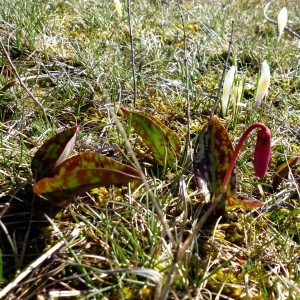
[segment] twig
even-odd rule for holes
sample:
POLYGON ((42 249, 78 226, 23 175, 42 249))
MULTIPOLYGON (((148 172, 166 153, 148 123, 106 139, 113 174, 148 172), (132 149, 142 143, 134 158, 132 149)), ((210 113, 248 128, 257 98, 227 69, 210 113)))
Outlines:
POLYGON ((232 44, 233 35, 234 29, 234 20, 232 20, 231 33, 231 34, 228 47, 226 59, 223 69, 221 80, 220 80, 216 97, 215 98, 214 106, 213 106, 210 117, 211 118, 213 117, 218 103, 220 99, 220 96, 223 83, 227 66, 228 61, 232 44))
MULTIPOLYGON (((183 27, 184 49, 184 64, 185 70, 186 98, 186 111, 187 125, 186 144, 185 149, 186 147, 187 153, 188 154, 192 155, 192 151, 188 151, 193 147, 191 147, 190 130, 190 100, 189 81, 189 73, 187 56, 186 37, 186 29, 181 9, 180 9, 180 13, 181 21, 183 27)), ((181 6, 178 4, 180 8, 181 6)), ((192 157, 190 158, 192 161, 192 157)))
MULTIPOLYGON (((270 5, 273 1, 269 1, 266 5, 264 9, 264 16, 266 20, 275 25, 279 24, 275 20, 268 17, 267 12, 268 9, 270 5)), ((299 39, 300 39, 300 35, 292 30, 286 26, 285 26, 284 30, 293 36, 299 39)))
POLYGON ((12 61, 9 54, 6 49, 3 43, 1 37, 0 40, 0 47, 3 53, 6 58, 9 65, 11 69, 18 81, 20 85, 27 93, 30 97, 38 106, 42 112, 44 116, 46 122, 48 122, 47 116, 45 110, 43 106, 33 94, 27 87, 19 75, 17 70, 12 61))
POLYGON ((133 83, 133 90, 134 94, 133 103, 134 107, 136 107, 137 89, 136 82, 135 63, 135 54, 133 40, 132 26, 131 19, 131 11, 130 0, 127 0, 127 12, 129 31, 130 42, 131 58, 132 77, 133 83))

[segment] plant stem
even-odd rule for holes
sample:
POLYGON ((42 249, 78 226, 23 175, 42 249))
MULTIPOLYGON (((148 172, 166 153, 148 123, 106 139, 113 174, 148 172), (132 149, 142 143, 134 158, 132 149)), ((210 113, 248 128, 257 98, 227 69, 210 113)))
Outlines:
POLYGON ((220 95, 222 87, 222 86, 224 79, 227 66, 229 57, 232 44, 233 35, 234 29, 234 21, 232 21, 231 32, 229 43, 228 47, 227 54, 224 66, 222 73, 221 79, 219 83, 217 94, 215 98, 214 105, 211 112, 210 116, 210 120, 212 118, 215 113, 216 108, 218 103, 220 99, 220 95))
POLYGON ((130 41, 131 59, 132 76, 133 84, 133 91, 134 93, 133 98, 133 102, 134 108, 136 107, 137 89, 136 75, 135 68, 135 53, 133 40, 133 36, 131 18, 131 11, 130 0, 127 0, 127 13, 128 21, 129 33, 130 41))

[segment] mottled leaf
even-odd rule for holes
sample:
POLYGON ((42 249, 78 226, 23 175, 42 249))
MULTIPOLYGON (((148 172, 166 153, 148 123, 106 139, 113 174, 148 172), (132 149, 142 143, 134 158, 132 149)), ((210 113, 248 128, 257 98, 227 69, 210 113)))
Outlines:
MULTIPOLYGON (((225 127, 221 123, 219 119, 215 116, 213 116, 201 131, 196 142, 193 166, 197 186, 200 192, 204 194, 206 198, 211 200, 214 195, 219 192, 221 186, 233 154, 233 148, 230 137, 225 127)), ((236 180, 235 171, 233 171, 227 190, 228 193, 235 193, 236 185, 236 180)))
POLYGON ((68 203, 68 199, 72 200, 74 196, 80 195, 94 188, 103 186, 123 184, 134 181, 141 181, 140 177, 125 173, 120 171, 100 168, 93 168, 89 169, 77 169, 77 170, 61 174, 51 178, 45 178, 35 183, 33 187, 34 193, 49 201, 54 205, 59 207, 64 206, 64 203, 68 203))
POLYGON ((59 164, 67 158, 73 149, 76 137, 79 130, 79 126, 76 126, 65 130, 57 134, 45 142, 38 150, 33 157, 31 165, 31 169, 37 180, 39 180, 43 178, 52 176, 52 170, 59 164))
POLYGON ((108 157, 98 153, 90 152, 84 152, 86 153, 81 153, 70 158, 64 161, 53 170, 53 175, 61 175, 65 173, 78 170, 87 168, 90 169, 97 168, 101 168, 120 171, 133 176, 139 177, 139 172, 134 168, 130 166, 121 163, 108 157))
POLYGON ((224 198, 225 204, 225 208, 227 211, 232 209, 235 208, 242 208, 246 210, 250 210, 261 207, 265 204, 264 203, 258 200, 251 198, 246 198, 240 199, 233 195, 228 193, 225 193, 224 198))
POLYGON ((275 171, 272 183, 273 188, 276 189, 278 186, 282 181, 282 180, 288 176, 289 172, 293 166, 295 166, 297 162, 300 158, 300 155, 299 155, 289 159, 289 160, 283 163, 276 168, 275 171))
POLYGON ((121 109, 125 117, 130 121, 132 126, 136 132, 140 135, 144 142, 150 150, 152 152, 153 156, 159 165, 172 167, 176 163, 180 156, 180 149, 181 151, 180 141, 176 133, 166 126, 152 117, 143 113, 128 110, 122 107, 121 109))

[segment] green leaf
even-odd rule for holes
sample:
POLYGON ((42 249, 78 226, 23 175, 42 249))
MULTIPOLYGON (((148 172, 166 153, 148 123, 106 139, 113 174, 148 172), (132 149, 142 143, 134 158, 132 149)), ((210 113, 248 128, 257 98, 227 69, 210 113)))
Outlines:
POLYGON ((276 189, 283 179, 287 177, 291 169, 295 166, 297 162, 300 158, 300 155, 298 155, 291 158, 287 161, 278 166, 275 170, 275 171, 272 183, 273 188, 276 189))
MULTIPOLYGON (((221 186, 233 154, 233 148, 230 137, 226 129, 217 117, 213 116, 201 131, 196 142, 193 166, 197 187, 204 194, 206 198, 211 200, 213 196, 219 192, 221 186)), ((236 187, 236 181, 235 170, 234 170, 227 188, 227 193, 235 193, 236 187)))
POLYGON ((56 167, 53 171, 53 175, 61 175, 68 172, 75 171, 81 169, 86 169, 101 168, 120 171, 133 176, 139 177, 139 173, 136 169, 132 167, 119 162, 103 155, 98 153, 92 152, 84 152, 86 153, 81 153, 70 158, 64 161, 56 167))
POLYGON ((43 178, 52 176, 52 172, 55 167, 67 158, 70 154, 74 146, 76 137, 79 130, 79 126, 76 126, 65 130, 57 134, 45 142, 38 150, 33 157, 31 165, 31 169, 37 180, 39 180, 43 178))
POLYGON ((79 169, 49 178, 45 178, 35 183, 33 187, 34 193, 47 200, 57 207, 62 207, 69 203, 76 196, 80 195, 97 187, 122 184, 134 181, 141 181, 140 177, 129 174, 116 170, 97 168, 92 168, 90 169, 79 169))
POLYGON ((165 167, 166 166, 173 167, 177 162, 180 157, 180 152, 181 148, 180 141, 176 133, 166 126, 152 117, 140 112, 132 111, 126 109, 122 107, 120 107, 125 117, 130 121, 132 126, 136 132, 140 135, 144 142, 150 150, 158 164, 165 167))

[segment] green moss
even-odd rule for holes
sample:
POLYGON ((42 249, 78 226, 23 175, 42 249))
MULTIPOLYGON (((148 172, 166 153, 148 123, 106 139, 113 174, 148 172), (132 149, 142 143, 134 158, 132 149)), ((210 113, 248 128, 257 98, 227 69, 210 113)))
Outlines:
POLYGON ((244 226, 240 223, 233 223, 229 224, 220 224, 218 227, 218 229, 224 232, 226 240, 231 242, 237 245, 245 243, 244 242, 244 226))
POLYGON ((240 296, 242 292, 242 288, 236 287, 232 285, 236 284, 235 285, 241 284, 239 277, 235 274, 231 272, 227 269, 221 269, 215 273, 209 280, 208 284, 209 286, 214 292, 218 292, 222 291, 221 293, 227 296, 235 298, 240 296))

